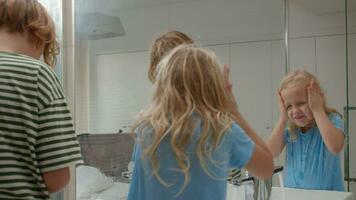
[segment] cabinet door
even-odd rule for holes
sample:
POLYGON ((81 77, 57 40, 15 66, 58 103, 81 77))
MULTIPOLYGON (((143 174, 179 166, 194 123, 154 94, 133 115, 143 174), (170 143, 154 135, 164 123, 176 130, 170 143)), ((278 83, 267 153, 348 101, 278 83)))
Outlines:
POLYGON ((277 95, 281 80, 284 78, 286 69, 285 58, 285 50, 284 41, 272 41, 271 44, 271 49, 272 47, 271 54, 272 60, 271 64, 272 74, 271 72, 272 79, 271 77, 272 83, 272 115, 273 117, 272 124, 273 128, 274 126, 277 122, 279 118, 279 104, 278 97, 277 95))
POLYGON ((297 39, 291 39, 290 42, 290 71, 293 71, 297 69, 304 69, 313 74, 317 73, 316 72, 315 53, 315 39, 313 38, 299 38, 297 39))
POLYGON ((231 47, 231 78, 233 85, 233 90, 237 99, 238 105, 241 112, 246 119, 257 132, 261 136, 265 139, 270 135, 272 124, 272 98, 273 94, 271 76, 272 73, 271 68, 271 42, 250 42, 252 43, 232 44, 231 47))
POLYGON ((345 64, 346 53, 345 48, 345 36, 330 36, 328 37, 318 37, 316 40, 316 74, 320 82, 321 86, 324 90, 326 94, 326 99, 329 106, 336 109, 341 113, 343 112, 343 108, 346 104, 346 97, 345 64))
POLYGON ((219 60, 221 65, 227 64, 230 65, 230 45, 215 45, 211 46, 207 46, 207 48, 211 50, 215 53, 219 60))
MULTIPOLYGON (((271 50, 272 56, 271 54, 272 60, 271 68, 272 70, 272 94, 271 92, 272 98, 272 118, 273 116, 272 124, 272 128, 274 127, 277 122, 279 118, 279 103, 277 94, 281 80, 285 75, 285 50, 284 41, 272 41, 271 44, 272 52, 271 50)), ((275 159, 274 164, 277 165, 283 166, 285 162, 285 150, 283 150, 281 154, 275 159)), ((274 180, 275 183, 278 183, 280 181, 273 177, 277 180, 274 180)))
MULTIPOLYGON (((345 47, 345 36, 330 36, 328 37, 320 37, 316 38, 316 75, 320 82, 321 86, 324 90, 326 99, 328 106, 337 109, 338 112, 343 113, 343 107, 346 106, 346 96, 345 63, 346 54, 345 47)), ((344 171, 344 154, 342 153, 341 155, 342 171, 344 171)))
POLYGON ((91 120, 90 127, 91 132, 100 133, 109 133, 116 132, 120 129, 125 130, 137 113, 148 105, 151 100, 152 94, 152 85, 149 81, 147 75, 148 52, 143 52, 123 53, 98 55, 95 76, 94 80, 96 81, 94 88, 90 88, 93 93, 93 97, 91 107, 91 120))

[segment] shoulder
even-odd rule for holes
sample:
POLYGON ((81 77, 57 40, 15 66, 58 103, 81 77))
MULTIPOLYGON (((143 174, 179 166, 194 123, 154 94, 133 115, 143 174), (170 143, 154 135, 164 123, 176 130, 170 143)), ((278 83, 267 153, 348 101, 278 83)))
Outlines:
POLYGON ((40 68, 45 67, 45 66, 49 68, 50 67, 40 61, 28 56, 14 53, 2 52, 0 52, 0 61, 2 65, 5 65, 10 66, 14 69, 24 70, 29 71, 39 71, 40 68))
POLYGON ((230 133, 232 133, 236 135, 236 134, 238 135, 242 134, 246 134, 244 130, 240 127, 241 126, 236 123, 236 122, 232 122, 232 123, 228 131, 230 133))
POLYGON ((55 99, 59 99, 64 98, 64 94, 62 86, 60 81, 55 72, 52 68, 47 65, 41 62, 38 66, 38 83, 40 90, 41 88, 42 93, 45 93, 55 99))
POLYGON ((343 132, 344 128, 344 123, 341 115, 337 113, 333 112, 334 113, 329 113, 328 116, 332 124, 337 128, 342 130, 343 132))
POLYGON ((38 61, 39 64, 38 65, 39 77, 45 79, 49 82, 51 82, 55 84, 58 84, 59 82, 59 80, 54 70, 49 66, 45 64, 38 61))
POLYGON ((246 134, 246 133, 237 123, 233 122, 232 123, 230 127, 227 131, 224 137, 225 139, 225 141, 232 142, 237 141, 242 142, 251 141, 250 137, 246 134))
POLYGON ((331 120, 335 119, 338 120, 342 120, 342 116, 338 113, 334 112, 332 112, 328 114, 329 119, 331 120))

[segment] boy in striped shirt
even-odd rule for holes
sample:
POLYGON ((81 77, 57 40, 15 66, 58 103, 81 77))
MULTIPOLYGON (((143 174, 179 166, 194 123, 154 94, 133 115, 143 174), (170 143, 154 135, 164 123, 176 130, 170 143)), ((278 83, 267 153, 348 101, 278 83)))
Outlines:
POLYGON ((50 66, 54 67, 56 56, 58 52, 58 43, 56 42, 53 22, 42 5, 35 0, 0 0, 0 199, 10 199, 23 200, 34 199, 38 200, 49 199, 49 193, 59 191, 67 185, 70 179, 69 166, 82 162, 79 145, 74 130, 72 120, 61 85, 53 70, 50 66), (45 64, 39 61, 40 56, 44 58, 45 64))

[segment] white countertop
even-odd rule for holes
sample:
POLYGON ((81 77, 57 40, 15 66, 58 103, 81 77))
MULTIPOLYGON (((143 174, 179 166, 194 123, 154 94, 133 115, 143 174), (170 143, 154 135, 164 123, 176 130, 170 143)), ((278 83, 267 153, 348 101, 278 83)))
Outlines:
MULTIPOLYGON (((280 187, 273 187, 272 190, 271 200, 326 200, 355 200, 354 197, 353 193, 349 192, 326 191, 324 190, 308 190, 302 189, 284 188, 285 194, 285 199, 282 198, 282 194, 281 189, 280 187)), ((244 200, 245 198, 245 191, 243 186, 238 187, 230 184, 228 184, 227 191, 227 196, 226 200, 244 200)))

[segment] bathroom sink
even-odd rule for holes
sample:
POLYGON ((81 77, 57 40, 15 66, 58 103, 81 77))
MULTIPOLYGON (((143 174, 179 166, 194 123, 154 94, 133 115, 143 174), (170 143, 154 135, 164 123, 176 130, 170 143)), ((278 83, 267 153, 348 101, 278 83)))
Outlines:
MULTIPOLYGON (((282 194, 281 189, 280 187, 273 187, 272 190, 271 200, 320 200, 355 200, 354 197, 353 193, 349 192, 326 191, 318 190, 292 189, 294 188, 284 188, 285 194, 285 199, 282 198, 282 194)), ((227 196, 226 200, 244 200, 245 196, 244 195, 245 191, 243 186, 236 186, 229 184, 228 183, 227 190, 227 196)))

